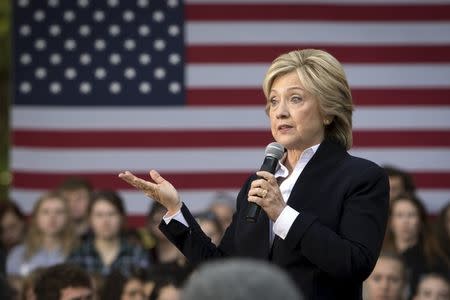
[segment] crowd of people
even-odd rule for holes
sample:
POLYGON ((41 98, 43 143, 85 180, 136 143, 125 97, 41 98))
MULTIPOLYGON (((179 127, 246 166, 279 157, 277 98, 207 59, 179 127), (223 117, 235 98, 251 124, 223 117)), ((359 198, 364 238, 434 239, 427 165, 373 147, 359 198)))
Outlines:
MULTIPOLYGON (((179 299, 182 286, 198 266, 190 264, 181 253, 157 228, 167 210, 159 203, 153 202, 149 210, 145 226, 138 228, 126 227, 127 216, 123 201, 117 192, 105 190, 94 190, 87 180, 80 178, 69 178, 56 189, 40 197, 36 202, 30 216, 26 216, 12 199, 0 202, 1 268, 5 281, 11 292, 11 299, 41 299, 35 294, 42 290, 39 285, 45 272, 54 268, 70 268, 72 264, 82 268, 74 271, 89 274, 89 285, 94 299, 179 299)), ((438 216, 430 217, 421 200, 417 197, 413 181, 408 173, 391 167, 384 167, 390 182, 390 215, 383 248, 374 270, 364 284, 365 299, 450 299, 450 202, 443 208, 438 216)), ((225 196, 211 205, 207 211, 195 215, 197 222, 214 244, 218 245, 223 234, 231 221, 233 210, 232 199, 225 196)))

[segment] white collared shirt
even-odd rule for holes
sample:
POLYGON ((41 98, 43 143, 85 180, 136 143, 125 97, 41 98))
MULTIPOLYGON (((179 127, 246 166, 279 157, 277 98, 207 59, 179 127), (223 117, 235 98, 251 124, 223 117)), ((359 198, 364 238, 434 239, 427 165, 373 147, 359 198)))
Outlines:
MULTIPOLYGON (((285 178, 283 182, 280 185, 280 191, 285 202, 287 202, 294 186, 305 167, 317 150, 320 144, 318 144, 304 150, 301 156, 293 170, 293 171, 290 175, 287 168, 280 162, 274 175, 277 178, 285 178)), ((269 231, 271 245, 274 238, 274 234, 278 235, 280 238, 285 239, 293 223, 300 213, 288 205, 286 205, 274 224, 271 220, 269 231)), ((180 209, 179 211, 171 216, 164 215, 163 219, 167 225, 173 218, 188 227, 189 226, 180 209)))

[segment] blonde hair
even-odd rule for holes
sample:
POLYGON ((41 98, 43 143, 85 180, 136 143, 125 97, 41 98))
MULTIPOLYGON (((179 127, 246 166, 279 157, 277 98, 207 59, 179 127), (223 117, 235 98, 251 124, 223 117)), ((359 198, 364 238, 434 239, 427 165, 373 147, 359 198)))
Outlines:
POLYGON ((77 241, 73 225, 70 218, 69 209, 65 199, 59 192, 50 192, 40 197, 34 205, 30 220, 30 224, 24 241, 25 249, 24 258, 27 260, 34 256, 42 246, 43 234, 37 223, 37 215, 42 205, 46 201, 56 199, 62 201, 64 208, 64 213, 66 217, 66 222, 58 236, 62 252, 67 256, 74 247, 77 241))
POLYGON ((266 106, 266 113, 269 109, 269 96, 274 80, 278 77, 296 71, 306 91, 312 94, 318 101, 321 114, 328 117, 332 122, 325 126, 325 139, 333 140, 344 146, 347 150, 351 148, 352 144, 352 118, 353 106, 351 92, 342 66, 337 59, 325 51, 313 49, 303 49, 289 52, 281 55, 273 61, 266 74, 263 83, 263 90, 267 101, 266 106))

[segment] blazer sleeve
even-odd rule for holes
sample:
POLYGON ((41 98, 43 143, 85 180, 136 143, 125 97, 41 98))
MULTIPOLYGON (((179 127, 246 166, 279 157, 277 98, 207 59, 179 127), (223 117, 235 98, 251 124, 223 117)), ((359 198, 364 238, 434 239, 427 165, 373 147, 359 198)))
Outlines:
POLYGON ((381 248, 385 232, 388 215, 389 197, 389 186, 388 179, 383 170, 378 166, 373 164, 364 171, 359 171, 353 179, 345 196, 339 224, 337 232, 320 223, 317 216, 307 211, 300 211, 299 215, 294 222, 284 241, 292 251, 297 251, 320 269, 331 276, 341 279, 356 280, 365 280, 373 270, 381 248))

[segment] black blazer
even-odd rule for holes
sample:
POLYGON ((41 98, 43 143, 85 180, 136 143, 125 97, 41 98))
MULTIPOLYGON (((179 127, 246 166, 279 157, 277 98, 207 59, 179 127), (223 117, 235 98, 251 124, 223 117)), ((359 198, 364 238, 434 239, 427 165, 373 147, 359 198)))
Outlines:
POLYGON ((244 184, 237 197, 237 210, 229 227, 226 231, 219 247, 215 247, 201 229, 184 204, 181 210, 189 225, 189 229, 174 219, 168 224, 161 222, 160 229, 184 254, 192 263, 198 263, 210 258, 227 256, 248 257, 271 261, 289 273, 307 299, 362 299, 362 283, 371 273, 377 260, 384 236, 388 216, 389 196, 388 178, 380 167, 370 161, 349 155, 343 147, 333 142, 324 141, 306 166, 295 184, 287 203, 299 213, 284 241, 276 235, 272 247, 269 244, 269 219, 263 210, 256 223, 248 223, 245 219, 248 204, 247 195, 250 184, 257 176, 253 174, 244 184))

